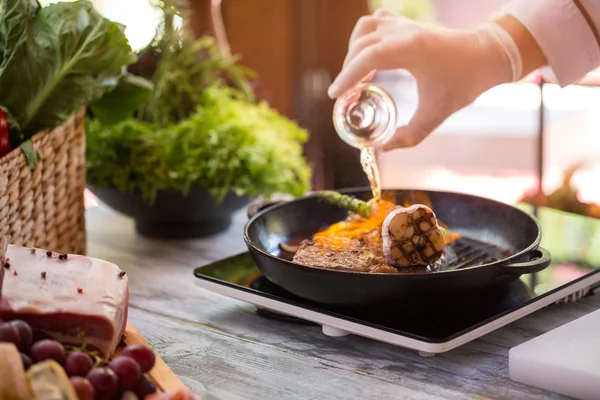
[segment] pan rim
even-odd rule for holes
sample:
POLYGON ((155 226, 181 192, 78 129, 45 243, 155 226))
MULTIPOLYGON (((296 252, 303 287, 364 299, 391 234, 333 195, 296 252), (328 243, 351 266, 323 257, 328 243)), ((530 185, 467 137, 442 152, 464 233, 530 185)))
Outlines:
MULTIPOLYGON (((425 273, 402 273, 374 272, 358 271, 339 269, 330 269, 309 265, 299 263, 281 258, 259 248, 250 238, 248 233, 250 228, 261 216, 285 206, 291 204, 312 199, 316 197, 316 193, 311 193, 299 198, 273 205, 259 212, 247 221, 244 227, 243 236, 244 240, 253 250, 262 255, 295 268, 323 271, 319 273, 330 273, 371 276, 379 276, 402 277, 405 279, 422 279, 425 277, 431 277, 440 276, 440 274, 459 273, 485 267, 500 267, 506 265, 538 248, 541 242, 542 234, 541 226, 538 220, 522 210, 512 205, 492 199, 477 195, 455 191, 450 191, 430 189, 406 188, 382 188, 382 191, 421 191, 433 193, 456 195, 475 198, 494 203, 500 206, 509 207, 520 213, 534 223, 537 229, 537 233, 536 237, 530 245, 518 252, 498 260, 488 263, 452 270, 447 270, 425 273)), ((367 192, 371 191, 370 187, 353 187, 334 190, 340 193, 350 193, 367 192)))

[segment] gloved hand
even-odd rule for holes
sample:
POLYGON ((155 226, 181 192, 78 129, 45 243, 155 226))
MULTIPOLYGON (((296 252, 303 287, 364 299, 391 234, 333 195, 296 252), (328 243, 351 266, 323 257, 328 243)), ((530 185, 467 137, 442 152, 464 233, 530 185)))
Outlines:
POLYGON ((456 30, 430 26, 401 17, 387 10, 378 10, 371 16, 362 17, 356 25, 350 39, 349 48, 342 70, 330 87, 328 93, 331 98, 337 98, 361 81, 370 80, 375 70, 405 69, 415 78, 418 89, 418 108, 407 126, 400 127, 391 141, 383 149, 414 146, 424 139, 450 115, 473 102, 479 95, 493 86, 519 80, 522 74, 522 63, 519 51, 511 36, 501 27, 491 22, 473 30, 456 30))

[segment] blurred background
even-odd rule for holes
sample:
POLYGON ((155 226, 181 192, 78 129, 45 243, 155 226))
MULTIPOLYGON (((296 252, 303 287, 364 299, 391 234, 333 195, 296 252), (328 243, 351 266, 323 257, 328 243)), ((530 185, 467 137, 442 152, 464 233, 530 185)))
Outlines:
MULTIPOLYGON (((594 87, 595 80, 589 78, 586 85, 575 85, 562 89, 549 83, 542 87, 533 81, 501 86, 487 92, 472 105, 452 117, 421 145, 413 149, 394 151, 379 155, 383 187, 431 188, 468 192, 514 204, 538 186, 541 158, 543 170, 542 186, 546 195, 561 187, 565 172, 575 164, 581 163, 569 184, 579 201, 600 203, 600 88, 594 87), (543 120, 544 141, 540 141, 540 116, 543 120)), ((347 49, 348 38, 357 18, 382 6, 414 19, 455 28, 470 28, 486 20, 507 0, 223 0, 221 6, 222 18, 232 53, 241 56, 241 63, 258 72, 264 96, 281 113, 296 120, 312 134, 306 149, 306 156, 314 167, 313 185, 315 189, 363 185, 367 183, 355 151, 339 140, 333 128, 331 117, 332 102, 326 97, 326 89, 339 70, 347 49)), ((107 17, 127 25, 126 33, 135 49, 142 49, 151 40, 160 17, 147 0, 94 0, 97 9, 107 17)), ((409 118, 416 105, 415 83, 400 71, 379 72, 375 80, 394 95, 404 122, 409 118)), ((198 35, 213 32, 210 0, 188 0, 188 6, 193 12, 189 27, 198 35)))

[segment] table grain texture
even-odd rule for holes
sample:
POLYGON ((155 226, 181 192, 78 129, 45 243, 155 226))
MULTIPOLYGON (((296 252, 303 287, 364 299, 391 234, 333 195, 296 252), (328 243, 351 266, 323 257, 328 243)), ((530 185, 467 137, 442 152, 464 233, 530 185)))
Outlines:
POLYGON ((565 397, 514 382, 508 378, 508 352, 510 348, 590 312, 600 307, 600 295, 592 296, 577 302, 548 307, 457 349, 424 359, 415 351, 351 335, 339 338, 324 336, 318 326, 304 326, 266 319, 255 315, 253 305, 207 291, 195 285, 194 268, 246 250, 241 231, 246 220, 244 209, 237 213, 229 231, 208 238, 188 240, 161 240, 144 238, 136 234, 132 220, 117 213, 102 204, 87 211, 88 254, 116 263, 128 273, 131 289, 130 321, 179 377, 194 391, 208 391, 223 400, 253 399, 270 400, 304 399, 309 400, 376 399, 561 399, 565 397))

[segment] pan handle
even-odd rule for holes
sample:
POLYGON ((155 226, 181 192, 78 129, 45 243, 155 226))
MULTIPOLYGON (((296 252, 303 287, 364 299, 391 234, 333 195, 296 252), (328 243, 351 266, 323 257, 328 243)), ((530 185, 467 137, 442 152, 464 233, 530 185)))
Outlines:
POLYGON ((258 201, 249 205, 247 209, 247 215, 248 219, 252 219, 255 215, 264 210, 275 205, 276 205, 286 201, 284 200, 271 200, 267 201, 258 201))
POLYGON ((550 252, 542 247, 536 248, 527 254, 531 258, 527 261, 515 263, 511 263, 500 265, 500 269, 505 273, 512 274, 527 274, 541 271, 550 265, 552 258, 550 252))

